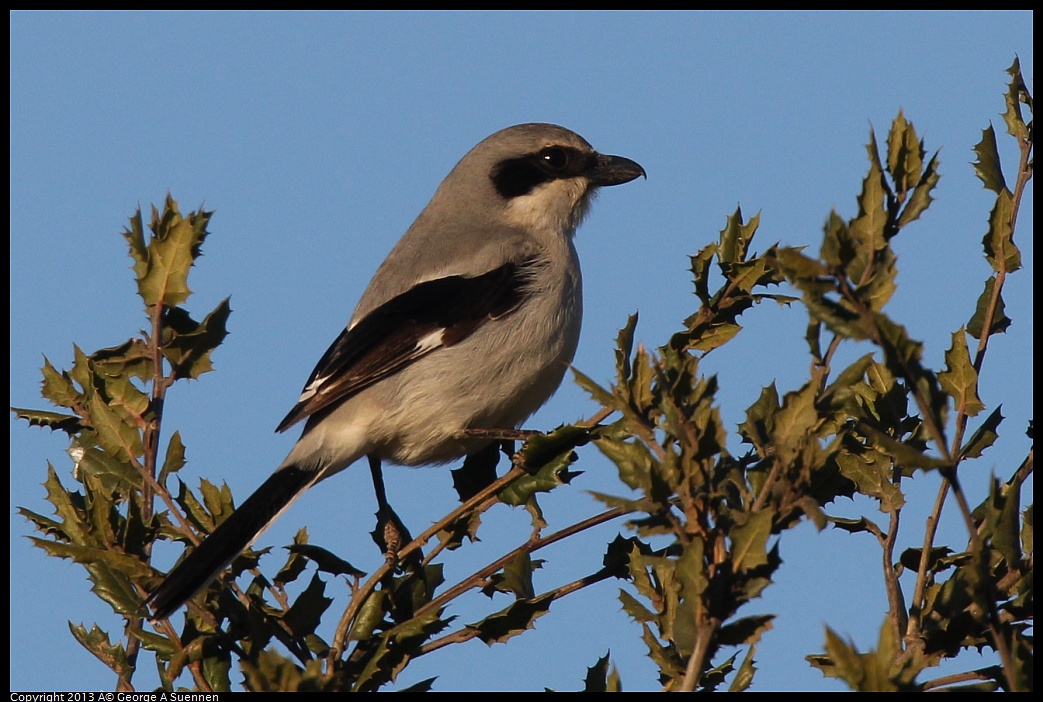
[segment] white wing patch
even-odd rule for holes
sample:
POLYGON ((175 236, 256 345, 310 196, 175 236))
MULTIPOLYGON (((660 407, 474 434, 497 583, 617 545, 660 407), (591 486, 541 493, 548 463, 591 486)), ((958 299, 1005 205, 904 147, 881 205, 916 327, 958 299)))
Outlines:
POLYGON ((445 332, 444 328, 439 328, 417 340, 415 351, 420 354, 426 353, 443 346, 443 336, 445 332))
POLYGON ((320 387, 330 376, 327 375, 318 377, 306 386, 303 390, 297 402, 300 403, 304 402, 313 397, 317 394, 320 387))

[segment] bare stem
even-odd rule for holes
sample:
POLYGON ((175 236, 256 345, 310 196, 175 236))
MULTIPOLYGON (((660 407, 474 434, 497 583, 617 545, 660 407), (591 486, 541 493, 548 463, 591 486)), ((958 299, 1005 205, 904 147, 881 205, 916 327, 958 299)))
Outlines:
POLYGON ((692 654, 689 659, 686 667, 685 676, 677 692, 694 692, 705 665, 705 659, 711 642, 720 624, 718 620, 708 616, 705 620, 697 623, 696 638, 692 654))
MULTIPOLYGON (((547 598, 551 601, 555 601, 569 594, 613 576, 613 572, 608 569, 602 569, 597 572, 537 596, 532 599, 543 599, 547 598)), ((415 657, 427 654, 452 644, 464 642, 476 638, 480 633, 480 629, 473 627, 464 627, 456 631, 422 645, 418 650, 415 657)))
POLYGON ((479 585, 523 553, 532 553, 544 547, 592 527, 633 511, 622 507, 615 507, 597 515, 588 518, 544 537, 532 538, 503 556, 477 571, 426 604, 416 612, 414 616, 419 616, 439 608, 468 590, 479 585))

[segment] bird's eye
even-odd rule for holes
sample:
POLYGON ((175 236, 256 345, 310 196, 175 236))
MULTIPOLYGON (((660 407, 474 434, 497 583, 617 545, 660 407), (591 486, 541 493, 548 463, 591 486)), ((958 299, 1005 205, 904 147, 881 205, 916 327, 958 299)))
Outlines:
POLYGON ((564 169, 568 165, 569 159, 568 151, 559 147, 549 147, 540 152, 540 157, 543 163, 551 169, 557 171, 564 169))

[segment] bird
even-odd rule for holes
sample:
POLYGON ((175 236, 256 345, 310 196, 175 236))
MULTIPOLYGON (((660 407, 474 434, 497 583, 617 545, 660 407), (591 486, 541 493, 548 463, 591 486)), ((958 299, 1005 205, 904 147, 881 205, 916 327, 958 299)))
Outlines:
POLYGON ((307 489, 363 458, 409 466, 446 463, 479 451, 492 441, 467 430, 515 430, 556 392, 578 347, 582 312, 581 268, 573 239, 598 189, 647 177, 643 166, 625 157, 601 154, 577 133, 555 124, 527 123, 501 129, 478 143, 450 170, 430 200, 373 275, 346 327, 317 363, 294 406, 276 428, 280 433, 304 421, 303 433, 279 467, 200 544, 186 555, 145 599, 154 620, 165 619, 212 581, 307 489))

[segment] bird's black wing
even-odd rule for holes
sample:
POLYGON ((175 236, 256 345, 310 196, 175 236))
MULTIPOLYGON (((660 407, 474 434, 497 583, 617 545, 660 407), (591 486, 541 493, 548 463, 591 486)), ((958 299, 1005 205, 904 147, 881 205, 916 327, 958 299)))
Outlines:
POLYGON ((345 329, 324 354, 309 378, 297 403, 276 429, 281 432, 303 419, 348 398, 381 379, 393 374, 420 358, 441 347, 451 346, 465 339, 484 323, 507 315, 523 301, 528 277, 526 269, 533 261, 519 263, 509 262, 476 277, 449 276, 420 283, 376 308, 353 326, 345 329))

